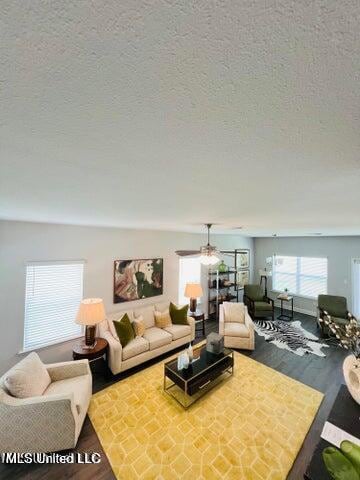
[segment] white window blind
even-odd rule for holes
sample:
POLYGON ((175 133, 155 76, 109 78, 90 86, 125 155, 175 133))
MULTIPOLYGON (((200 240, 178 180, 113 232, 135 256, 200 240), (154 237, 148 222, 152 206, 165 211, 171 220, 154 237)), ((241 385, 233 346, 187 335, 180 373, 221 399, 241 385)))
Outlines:
POLYGON ((189 299, 184 296, 185 288, 187 283, 201 283, 201 268, 200 257, 183 257, 179 259, 179 289, 178 296, 180 305, 189 304, 189 299))
POLYGON ((84 261, 73 262, 31 262, 26 265, 25 319, 24 324, 24 338, 23 347, 25 351, 57 343, 80 336, 82 332, 82 326, 75 323, 75 319, 79 305, 83 297, 83 277, 84 261))
POLYGON ((320 294, 327 294, 327 288, 328 264, 327 258, 287 256, 275 255, 273 261, 273 289, 277 291, 282 291, 286 288, 293 294, 312 298, 316 298, 320 294))

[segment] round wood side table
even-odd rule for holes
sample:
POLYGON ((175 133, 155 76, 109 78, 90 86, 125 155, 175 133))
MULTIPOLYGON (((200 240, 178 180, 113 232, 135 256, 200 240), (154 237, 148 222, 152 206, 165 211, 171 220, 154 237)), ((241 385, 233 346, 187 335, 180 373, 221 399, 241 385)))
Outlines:
MULTIPOLYGON (((74 346, 72 355, 74 360, 87 359, 91 365, 91 363, 104 358, 105 362, 105 370, 103 367, 102 370, 106 377, 108 374, 108 343, 105 339, 98 337, 96 340, 96 344, 94 348, 90 349, 84 348, 84 343, 79 343, 74 346)), ((93 373, 96 371, 92 369, 93 373)))

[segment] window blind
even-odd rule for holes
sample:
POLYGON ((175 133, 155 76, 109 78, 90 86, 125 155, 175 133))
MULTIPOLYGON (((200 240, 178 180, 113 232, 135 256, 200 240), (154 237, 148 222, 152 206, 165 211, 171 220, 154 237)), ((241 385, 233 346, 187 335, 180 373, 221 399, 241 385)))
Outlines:
POLYGON ((277 291, 282 291, 286 288, 293 294, 312 298, 316 298, 320 294, 327 294, 327 288, 328 264, 327 258, 309 257, 300 257, 275 255, 273 261, 273 289, 277 291))
POLYGON ((30 350, 57 343, 80 336, 82 332, 82 326, 75 323, 75 319, 79 305, 83 297, 83 276, 84 262, 80 261, 74 262, 31 262, 26 265, 25 319, 24 324, 24 339, 23 346, 24 350, 30 350))

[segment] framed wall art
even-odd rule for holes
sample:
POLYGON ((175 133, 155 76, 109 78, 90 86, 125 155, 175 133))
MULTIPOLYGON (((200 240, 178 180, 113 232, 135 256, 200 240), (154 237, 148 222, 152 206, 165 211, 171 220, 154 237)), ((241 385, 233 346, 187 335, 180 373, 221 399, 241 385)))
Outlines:
POLYGON ((163 258, 156 258, 154 259, 114 260, 114 277, 113 290, 114 303, 119 303, 138 300, 155 296, 163 295, 163 258))
POLYGON ((243 250, 236 250, 236 268, 241 270, 242 269, 250 269, 250 252, 247 248, 243 250))
POLYGON ((250 280, 250 271, 248 270, 239 270, 237 273, 237 289, 239 290, 244 288, 244 286, 248 284, 250 280))

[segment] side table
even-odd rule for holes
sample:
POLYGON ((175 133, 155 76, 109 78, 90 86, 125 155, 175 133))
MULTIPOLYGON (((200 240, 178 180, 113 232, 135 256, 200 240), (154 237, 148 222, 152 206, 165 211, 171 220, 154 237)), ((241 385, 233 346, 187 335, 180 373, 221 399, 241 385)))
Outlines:
POLYGON ((105 357, 105 364, 107 369, 108 344, 107 340, 98 337, 96 340, 96 344, 93 349, 89 349, 85 348, 83 343, 79 343, 74 346, 72 355, 74 360, 87 359, 89 362, 89 364, 105 357))
POLYGON ((196 333, 196 328, 199 323, 202 328, 202 332, 205 337, 205 316, 204 312, 200 310, 196 310, 195 312, 191 312, 191 311, 188 312, 188 316, 192 317, 195 321, 195 331, 196 333))
POLYGON ((278 298, 276 299, 280 300, 281 306, 281 312, 279 316, 277 318, 281 320, 292 320, 294 315, 293 298, 293 296, 290 296, 284 297, 280 295, 276 297, 278 298), (290 302, 291 306, 291 315, 286 314, 284 313, 283 302, 290 302))

